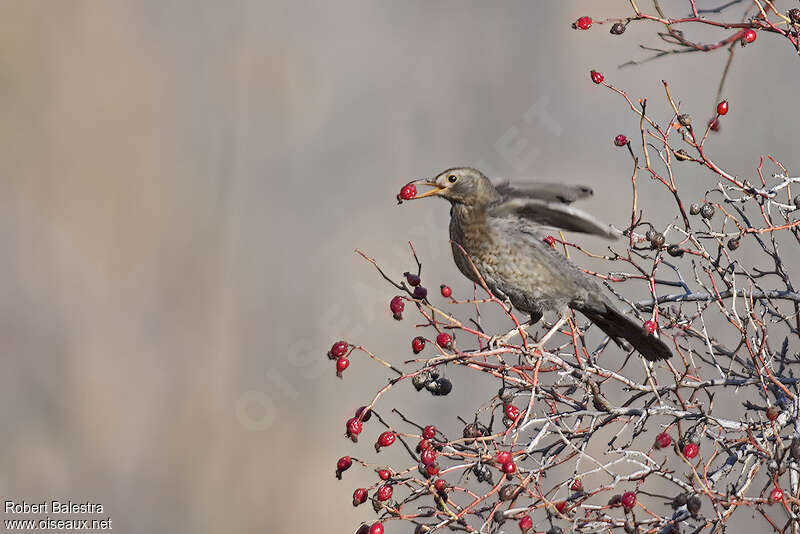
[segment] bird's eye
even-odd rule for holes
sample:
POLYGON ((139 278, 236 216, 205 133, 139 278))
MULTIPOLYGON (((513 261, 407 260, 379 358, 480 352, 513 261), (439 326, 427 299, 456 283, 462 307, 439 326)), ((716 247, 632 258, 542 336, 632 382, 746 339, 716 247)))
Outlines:
POLYGON ((449 177, 448 175, 448 180, 451 184, 456 182, 458 178, 454 175, 450 175, 449 177))

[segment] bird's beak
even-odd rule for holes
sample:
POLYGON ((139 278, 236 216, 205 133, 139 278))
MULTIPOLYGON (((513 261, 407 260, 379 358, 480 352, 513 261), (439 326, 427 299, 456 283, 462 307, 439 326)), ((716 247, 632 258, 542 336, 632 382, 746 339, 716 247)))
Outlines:
POLYGON ((441 194, 447 188, 433 181, 423 179, 410 182, 416 185, 423 185, 433 188, 423 193, 416 195, 413 199, 418 199, 437 195, 441 194))

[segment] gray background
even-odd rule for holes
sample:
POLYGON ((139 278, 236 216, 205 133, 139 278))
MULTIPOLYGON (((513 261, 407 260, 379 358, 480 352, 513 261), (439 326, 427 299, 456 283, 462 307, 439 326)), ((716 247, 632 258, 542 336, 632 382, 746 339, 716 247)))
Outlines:
MULTIPOLYGON (((447 280, 461 296, 470 290, 452 265, 446 240, 447 208, 439 200, 395 206, 398 186, 453 165, 478 165, 494 176, 529 176, 592 185, 597 195, 585 206, 599 217, 621 226, 629 218, 630 158, 611 144, 616 133, 636 134, 638 123, 619 97, 589 82, 588 71, 595 67, 634 97, 648 96, 654 116, 664 123, 670 118, 660 79, 670 80, 673 94, 701 122, 710 116, 725 54, 690 54, 617 71, 617 64, 646 55, 637 44, 654 44, 655 25, 633 25, 622 37, 609 36, 606 26, 576 33, 568 25, 580 15, 619 16, 630 14, 628 1, 560 2, 197 2, 163 1, 5 1, 0 4, 0 247, 4 250, 0 283, 0 329, 4 355, 0 384, 0 424, 6 433, 0 457, 0 492, 5 498, 93 500, 104 504, 118 532, 290 532, 309 525, 331 532, 350 532, 372 512, 349 504, 351 490, 375 477, 350 471, 340 483, 333 478, 334 461, 347 451, 367 457, 374 435, 352 448, 340 435, 352 409, 367 402, 386 375, 375 365, 355 359, 341 384, 323 353, 340 337, 364 343, 394 362, 409 357, 412 322, 394 323, 385 308, 393 292, 352 249, 360 247, 398 273, 412 266, 405 243, 414 239, 432 289, 447 280)), ((774 154, 792 169, 797 141, 796 93, 800 76, 791 47, 764 33, 753 45, 737 52, 725 93, 732 108, 707 150, 732 173, 751 177, 761 154, 774 154)), ((452 413, 471 414, 470 396, 489 396, 463 387, 447 399, 398 394, 394 401, 454 432, 459 426, 452 413)), ((699 196, 714 180, 695 166, 681 168, 680 187, 699 196)), ((642 179, 642 207, 663 226, 672 219, 648 193, 658 190, 642 179)), ((697 31, 691 35, 715 40, 726 34, 697 31)), ((667 2, 683 15, 685 2, 667 2)), ((725 18, 741 17, 739 6, 725 18)))

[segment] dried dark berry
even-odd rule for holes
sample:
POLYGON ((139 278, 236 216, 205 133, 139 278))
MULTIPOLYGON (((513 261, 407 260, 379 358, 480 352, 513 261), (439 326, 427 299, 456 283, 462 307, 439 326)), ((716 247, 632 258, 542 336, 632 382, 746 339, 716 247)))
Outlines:
POLYGON ((683 256, 684 252, 678 245, 675 244, 668 246, 667 251, 669 255, 675 257, 679 257, 683 256))
POLYGON ((687 499, 687 508, 690 513, 693 517, 696 517, 701 507, 701 501, 699 497, 695 496, 692 496, 687 499))
POLYGON ((415 287, 419 285, 421 281, 420 277, 418 275, 411 273, 407 272, 403 274, 405 275, 407 281, 410 285, 415 287))
POLYGON ((688 114, 680 114, 677 118, 679 123, 683 126, 687 128, 691 128, 691 121, 692 123, 691 116, 688 114))
POLYGON ((788 13, 789 17, 793 23, 800 23, 800 9, 794 8, 788 11, 788 13))
POLYGON ((701 217, 705 219, 710 219, 714 216, 715 210, 714 206, 710 204, 704 204, 700 212, 701 217))
POLYGON ((624 33, 626 28, 625 24, 621 23, 622 22, 618 22, 616 23, 615 23, 611 26, 610 33, 614 35, 620 35, 624 33))
POLYGON ((665 238, 663 234, 659 232, 657 232, 651 241, 652 248, 655 249, 661 248, 664 244, 665 242, 665 238))
POLYGON ((429 377, 427 373, 422 373, 415 375, 412 379, 412 383, 416 390, 420 391, 424 388, 429 377))
POLYGON ((516 484, 506 484, 501 488, 499 492, 499 496, 502 501, 508 501, 513 499, 519 494, 521 487, 516 484))
POLYGON ((415 299, 420 300, 425 299, 427 296, 427 289, 423 286, 419 285, 415 287, 413 291, 413 295, 415 299))
POLYGON ((672 502, 672 508, 677 509, 687 504, 688 499, 686 494, 682 493, 681 493, 674 498, 672 502))
POLYGON ((701 206, 697 203, 693 203, 690 207, 689 213, 692 215, 697 215, 699 214, 701 210, 701 206))
POLYGON ((675 152, 675 157, 680 161, 684 161, 692 159, 691 156, 687 153, 685 149, 680 149, 675 152))

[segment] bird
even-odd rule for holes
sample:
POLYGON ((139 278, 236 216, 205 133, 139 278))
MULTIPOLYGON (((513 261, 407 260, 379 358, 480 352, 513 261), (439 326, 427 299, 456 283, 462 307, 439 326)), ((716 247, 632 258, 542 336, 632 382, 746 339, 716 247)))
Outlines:
POLYGON ((596 281, 544 240, 553 228, 616 239, 621 233, 570 204, 593 194, 592 189, 584 186, 534 182, 522 184, 503 182, 496 185, 479 170, 469 167, 453 167, 440 173, 431 179, 415 180, 410 184, 429 186, 430 190, 417 194, 413 198, 441 197, 451 203, 449 233, 454 260, 460 272, 478 285, 484 284, 498 298, 530 316, 530 324, 534 324, 548 311, 556 311, 560 319, 538 343, 538 348, 565 322, 570 309, 580 312, 607 334, 616 343, 627 350, 627 342, 649 361, 665 360, 672 356, 670 349, 661 339, 619 311, 604 293, 596 281))

